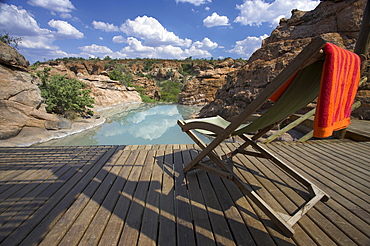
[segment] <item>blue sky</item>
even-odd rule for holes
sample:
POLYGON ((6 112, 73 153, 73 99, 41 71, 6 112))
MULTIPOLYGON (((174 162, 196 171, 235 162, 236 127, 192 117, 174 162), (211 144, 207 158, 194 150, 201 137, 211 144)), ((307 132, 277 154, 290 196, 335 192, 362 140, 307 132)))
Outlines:
POLYGON ((4 30, 12 36, 17 37, 22 37, 22 41, 19 45, 19 50, 31 63, 41 61, 58 58, 75 56, 84 58, 109 56, 113 58, 148 58, 183 59, 188 57, 199 58, 223 58, 227 57, 248 59, 251 54, 261 45, 261 41, 269 35, 278 24, 281 17, 289 18, 293 9, 312 10, 319 4, 319 0, 142 0, 5 0, 0 0, 0 32, 4 30))

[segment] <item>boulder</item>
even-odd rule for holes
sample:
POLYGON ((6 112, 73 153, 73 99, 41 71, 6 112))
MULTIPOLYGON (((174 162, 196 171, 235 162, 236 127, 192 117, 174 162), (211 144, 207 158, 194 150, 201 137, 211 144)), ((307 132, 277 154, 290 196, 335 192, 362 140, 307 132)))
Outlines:
POLYGON ((0 63, 6 65, 20 67, 25 68, 29 66, 29 62, 26 60, 24 56, 19 53, 15 49, 0 41, 0 63))

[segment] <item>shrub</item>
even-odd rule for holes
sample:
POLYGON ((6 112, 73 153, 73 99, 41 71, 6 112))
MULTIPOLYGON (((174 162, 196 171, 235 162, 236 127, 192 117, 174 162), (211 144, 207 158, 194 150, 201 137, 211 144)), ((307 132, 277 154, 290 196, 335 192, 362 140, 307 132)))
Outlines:
POLYGON ((4 35, 0 35, 0 41, 1 41, 16 49, 18 49, 18 45, 22 40, 22 38, 20 37, 13 37, 8 34, 10 33, 6 33, 4 30, 5 34, 4 35))
POLYGON ((179 83, 174 81, 166 80, 168 81, 162 81, 160 85, 161 93, 161 101, 166 102, 177 102, 177 98, 179 93, 180 93, 182 88, 182 84, 179 83))
POLYGON ((112 70, 112 71, 108 73, 109 78, 112 80, 120 81, 124 79, 124 75, 119 71, 116 69, 112 70))
POLYGON ((41 72, 36 73, 40 78, 42 80, 42 84, 40 86, 41 92, 41 96, 45 98, 48 112, 54 112, 59 114, 63 114, 68 117, 68 115, 74 115, 73 112, 80 115, 89 114, 94 114, 89 108, 93 108, 94 99, 88 94, 92 91, 86 88, 86 84, 78 80, 74 79, 67 79, 65 76, 57 75, 50 76, 49 72, 51 68, 46 68, 41 72))

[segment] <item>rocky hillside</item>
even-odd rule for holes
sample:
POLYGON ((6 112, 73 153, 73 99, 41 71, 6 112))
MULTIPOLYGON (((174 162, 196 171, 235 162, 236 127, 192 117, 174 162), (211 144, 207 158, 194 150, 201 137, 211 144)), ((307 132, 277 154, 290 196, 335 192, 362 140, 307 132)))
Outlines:
MULTIPOLYGON (((263 41, 262 47, 253 54, 245 66, 233 72, 227 74, 225 85, 216 93, 215 100, 203 108, 200 113, 199 117, 204 117, 218 115, 228 118, 236 115, 241 112, 276 75, 285 68, 294 57, 314 38, 319 36, 339 46, 353 51, 367 0, 356 0, 334 1, 322 1, 316 9, 308 12, 293 10, 292 15, 290 19, 281 19, 278 27, 272 31, 271 35, 263 41)), ((359 90, 358 97, 362 102, 362 107, 353 114, 361 119, 370 119, 370 85, 368 81, 359 90)), ((269 107, 268 103, 265 107, 269 107)))
MULTIPOLYGON (((214 100, 215 93, 226 83, 227 74, 236 70, 244 65, 246 61, 228 58, 220 60, 194 60, 190 59, 180 60, 142 59, 112 59, 108 58, 100 59, 65 58, 36 64, 30 67, 35 68, 35 72, 40 71, 47 67, 51 67, 51 74, 65 74, 69 78, 73 78, 82 80, 88 84, 93 80, 99 78, 101 82, 113 83, 111 79, 113 79, 117 82, 116 87, 120 84, 129 90, 133 87, 137 88, 143 94, 151 99, 159 101, 162 100, 167 101, 164 94, 169 87, 178 87, 178 91, 174 100, 182 104, 193 105, 204 105, 214 100)), ((99 102, 103 103, 103 100, 97 100, 100 107, 99 102)), ((97 97, 94 93, 92 96, 97 97)))

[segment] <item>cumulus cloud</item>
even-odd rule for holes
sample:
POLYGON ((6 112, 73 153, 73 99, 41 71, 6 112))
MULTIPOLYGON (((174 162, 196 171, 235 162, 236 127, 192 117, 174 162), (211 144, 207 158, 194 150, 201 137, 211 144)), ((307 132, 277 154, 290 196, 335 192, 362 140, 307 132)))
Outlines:
POLYGON ((208 28, 216 26, 228 26, 229 24, 229 20, 227 16, 220 16, 215 12, 210 16, 206 17, 203 21, 204 26, 208 27, 208 28))
POLYGON ((240 10, 240 14, 237 17, 234 22, 238 22, 244 25, 256 25, 258 26, 265 22, 269 23, 276 26, 281 18, 289 18, 291 15, 291 9, 298 9, 304 11, 313 10, 320 2, 319 0, 276 0, 270 3, 265 2, 262 0, 244 0, 244 3, 240 5, 237 5, 237 9, 240 10))
POLYGON ((106 46, 102 46, 94 44, 93 44, 89 46, 83 46, 78 48, 85 52, 89 53, 98 54, 106 54, 113 53, 113 51, 107 47, 106 46))
POLYGON ((256 50, 261 47, 261 43, 263 39, 267 38, 268 36, 269 35, 265 34, 259 37, 248 36, 246 39, 240 41, 236 41, 236 43, 233 49, 229 50, 230 53, 235 53, 239 55, 240 55, 241 58, 249 59, 249 58, 255 50, 256 50))
POLYGON ((63 12, 65 13, 61 13, 60 16, 61 18, 65 19, 69 19, 73 18, 71 14, 67 13, 63 12))
POLYGON ((104 57, 108 56, 115 59, 118 58, 125 58, 128 56, 127 55, 121 52, 115 52, 106 46, 102 46, 94 44, 91 45, 90 45, 79 47, 79 48, 82 52, 76 56, 80 56, 88 58, 91 57, 93 58, 98 57, 104 57))
POLYGON ((84 34, 76 29, 76 28, 72 26, 72 25, 65 21, 51 19, 48 23, 49 26, 53 28, 57 29, 57 34, 56 32, 55 37, 62 39, 80 39, 84 37, 84 34))
POLYGON ((39 60, 41 56, 45 59, 50 59, 67 56, 75 56, 60 50, 58 46, 53 44, 54 40, 61 39, 71 38, 71 39, 84 37, 84 35, 74 27, 65 21, 53 20, 49 21, 49 26, 56 29, 56 32, 45 28, 41 28, 31 13, 17 6, 0 3, 0 30, 4 30, 13 36, 22 36, 22 41, 19 45, 20 52, 28 58, 31 62, 39 60))
POLYGON ((125 38, 121 35, 117 35, 119 36, 114 36, 112 39, 113 43, 123 43, 127 42, 126 38, 125 38))
POLYGON ((203 41, 197 41, 192 44, 192 46, 193 46, 199 49, 203 49, 210 50, 214 49, 218 47, 218 44, 216 42, 212 42, 209 38, 204 38, 203 41))
POLYGON ((40 28, 38 24, 31 13, 17 6, 0 3, 0 29, 10 32, 12 35, 23 36, 46 35, 51 32, 49 30, 40 28))
POLYGON ((101 21, 93 21, 92 23, 94 28, 97 29, 98 29, 102 30, 106 32, 110 32, 119 31, 119 28, 113 24, 106 23, 101 21))
POLYGON ((189 47, 192 41, 189 39, 182 39, 177 36, 172 32, 165 29, 159 21, 152 17, 145 16, 138 17, 133 20, 128 19, 126 22, 121 25, 120 30, 130 36, 144 40, 146 45, 156 47, 163 45, 169 45, 182 46, 189 47))
POLYGON ((52 11, 61 12, 70 12, 75 9, 74 5, 68 0, 29 0, 27 3, 32 6, 35 6, 44 8, 52 11))
POLYGON ((212 0, 176 0, 176 3, 182 2, 183 3, 188 3, 192 4, 196 6, 200 6, 198 5, 209 3, 207 2, 212 2, 212 0))
POLYGON ((212 56, 207 50, 196 48, 198 47, 193 46, 189 48, 182 49, 181 47, 177 47, 172 45, 163 45, 158 47, 154 47, 143 45, 141 41, 133 37, 128 37, 127 42, 128 46, 125 47, 119 52, 124 54, 128 57, 134 58, 137 57, 159 58, 176 59, 184 59, 190 56, 195 57, 210 57, 212 56))

